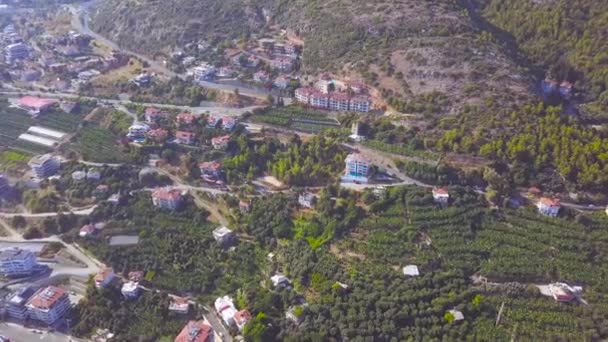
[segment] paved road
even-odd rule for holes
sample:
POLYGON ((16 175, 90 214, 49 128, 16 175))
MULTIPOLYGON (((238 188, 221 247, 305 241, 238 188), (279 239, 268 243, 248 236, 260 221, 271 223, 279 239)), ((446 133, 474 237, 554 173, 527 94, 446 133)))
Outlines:
POLYGON ((98 206, 96 205, 89 208, 75 210, 62 212, 55 212, 33 213, 8 213, 0 212, 0 218, 12 218, 17 216, 21 216, 25 218, 39 218, 52 217, 57 216, 61 214, 66 215, 72 214, 80 216, 90 215, 96 208, 98 206))
POLYGON ((208 113, 214 115, 218 115, 239 116, 246 112, 249 112, 261 106, 251 106, 238 108, 219 106, 199 106, 195 107, 156 103, 149 103, 133 102, 129 100, 105 99, 95 97, 83 96, 67 93, 56 93, 39 91, 19 90, 14 90, 0 90, 0 94, 13 99, 18 98, 24 95, 45 97, 50 98, 69 98, 76 99, 78 98, 92 100, 117 106, 123 106, 129 104, 141 105, 141 106, 162 108, 180 110, 190 112, 194 114, 203 114, 208 113))
POLYGON ((50 333, 45 331, 43 334, 32 333, 30 328, 27 328, 17 324, 13 323, 0 322, 0 335, 3 335, 9 338, 13 341, 22 342, 59 342, 80 341, 84 340, 77 339, 57 332, 50 333))

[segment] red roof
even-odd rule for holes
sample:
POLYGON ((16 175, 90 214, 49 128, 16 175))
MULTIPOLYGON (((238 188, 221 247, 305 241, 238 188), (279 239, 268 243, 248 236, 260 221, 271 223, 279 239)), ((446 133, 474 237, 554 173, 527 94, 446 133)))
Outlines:
POLYGON ((166 129, 162 129, 158 128, 160 129, 154 129, 147 132, 147 135, 153 137, 159 137, 166 136, 168 135, 168 131, 166 129))
POLYGON ((191 321, 186 325, 175 339, 174 342, 207 342, 213 334, 212 330, 213 329, 202 320, 199 321, 191 321))
POLYGON ((296 95, 300 94, 302 95, 309 96, 313 93, 317 91, 316 90, 310 87, 302 87, 295 90, 296 95))
POLYGON ((163 200, 171 200, 176 201, 181 199, 181 193, 180 191, 176 189, 158 188, 152 192, 152 197, 155 198, 163 200))
POLYGON ((66 295, 65 290, 56 286, 52 285, 44 288, 39 289, 30 299, 27 304, 39 309, 43 309, 44 310, 52 308, 62 297, 66 295))
POLYGON ((433 194, 436 195, 449 195, 449 191, 445 188, 434 188, 433 190, 433 194))
POLYGON ((211 170, 216 171, 222 168, 220 163, 216 161, 211 161, 213 162, 204 162, 199 165, 199 168, 205 170, 211 170))
POLYGON ((361 103, 366 102, 370 102, 370 98, 368 96, 360 95, 358 96, 356 96, 351 99, 351 102, 356 102, 361 103))
POLYGON ((94 277, 95 282, 103 283, 110 275, 114 273, 112 268, 106 268, 96 274, 95 279, 94 277))
POLYGON ((25 96, 20 99, 18 103, 19 103, 19 105, 31 108, 40 109, 44 109, 49 107, 56 103, 57 103, 57 101, 53 99, 49 99, 29 96, 25 96))
POLYGON ((249 321, 252 317, 251 313, 247 310, 241 310, 234 315, 234 319, 237 325, 241 325, 249 321))
POLYGON ((328 95, 316 90, 315 90, 309 94, 312 98, 329 99, 329 95, 328 95))
POLYGON ((145 109, 145 114, 148 115, 159 115, 161 114, 161 110, 157 108, 153 107, 149 107, 145 109))
POLYGON ((342 93, 332 93, 330 98, 330 102, 331 100, 338 101, 346 101, 350 100, 350 96, 348 94, 342 93))
POLYGON ((95 232, 95 228, 92 224, 88 224, 81 227, 80 232, 81 233, 91 234, 95 232))
POLYGON ((194 115, 193 115, 189 113, 181 113, 177 115, 176 120, 179 122, 183 122, 189 124, 191 124, 195 119, 194 115))
POLYGON ((227 135, 223 136, 212 138, 212 144, 219 144, 228 142, 230 139, 230 135, 227 135))
POLYGON ((554 206, 558 206, 558 208, 561 204, 560 200, 556 198, 550 198, 544 197, 540 199, 540 203, 543 205, 552 207, 554 206))

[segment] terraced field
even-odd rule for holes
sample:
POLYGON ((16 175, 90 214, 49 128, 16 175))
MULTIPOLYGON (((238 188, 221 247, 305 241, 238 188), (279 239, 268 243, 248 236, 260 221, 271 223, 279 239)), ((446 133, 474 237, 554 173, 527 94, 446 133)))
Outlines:
POLYGON ((468 283, 468 288, 463 294, 472 291, 481 295, 485 312, 494 312, 494 321, 503 302, 505 306, 497 328, 488 325, 487 317, 478 317, 474 324, 481 324, 489 335, 478 335, 478 340, 508 341, 513 335, 517 341, 575 341, 594 341, 608 336, 604 323, 608 318, 608 287, 605 283, 608 273, 608 220, 605 215, 583 216, 578 220, 542 217, 532 207, 519 210, 502 209, 498 211, 487 208, 485 200, 468 189, 456 187, 450 188, 450 206, 442 208, 434 204, 429 190, 409 187, 391 190, 371 203, 367 217, 344 239, 335 243, 332 250, 342 262, 354 268, 362 263, 384 264, 395 270, 407 264, 417 264, 423 275, 432 272, 457 272, 463 274, 468 283), (578 303, 557 303, 552 298, 542 296, 534 284, 547 284, 555 281, 584 286, 583 297, 590 305, 578 303), (468 278, 475 274, 487 277, 489 284, 476 285, 468 278))
POLYGON ((287 107, 270 109, 255 115, 251 118, 253 122, 260 123, 283 127, 305 132, 310 133, 318 133, 330 129, 339 129, 340 125, 336 120, 328 117, 326 113, 296 106, 289 106, 287 107))

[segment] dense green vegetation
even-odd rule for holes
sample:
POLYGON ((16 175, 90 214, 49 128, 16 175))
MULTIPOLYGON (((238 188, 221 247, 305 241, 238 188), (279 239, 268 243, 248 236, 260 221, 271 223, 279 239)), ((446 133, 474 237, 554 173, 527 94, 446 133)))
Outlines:
POLYGON ((306 108, 299 107, 295 106, 282 107, 256 110, 253 112, 252 121, 288 128, 311 133, 316 133, 331 129, 340 128, 340 125, 334 120, 327 117, 326 113, 321 112, 306 108))
MULTIPOLYGON (((545 107, 540 104, 536 106, 527 106, 511 113, 508 124, 502 122, 495 122, 495 127, 487 135, 473 134, 464 129, 454 129, 446 132, 442 139, 438 141, 438 146, 441 150, 467 153, 477 152, 484 156, 497 160, 507 162, 511 165, 509 173, 515 185, 539 184, 547 187, 551 182, 543 181, 544 174, 552 170, 557 170, 562 179, 558 181, 574 188, 600 191, 604 191, 608 185, 607 171, 608 165, 608 140, 604 133, 581 125, 575 118, 568 118, 560 115, 560 107, 545 107)), ((554 189, 563 191, 563 187, 554 189)))
POLYGON ((72 333, 78 336, 89 336, 99 328, 107 329, 117 335, 113 338, 119 341, 157 341, 163 337, 172 339, 183 327, 188 320, 196 317, 196 308, 191 308, 190 313, 186 316, 171 313, 168 309, 171 299, 165 294, 153 292, 144 292, 138 301, 125 301, 118 287, 112 287, 105 289, 96 289, 91 281, 87 289, 87 294, 84 300, 73 309, 71 314, 73 321, 72 333))
POLYGON ((606 76, 608 69, 608 45, 603 31, 608 24, 608 19, 605 14, 608 10, 608 2, 595 0, 565 1, 536 1, 518 0, 512 1, 482 0, 483 13, 490 21, 514 36, 524 52, 535 62, 545 68, 550 76, 560 80, 577 81, 576 88, 589 91, 589 95, 599 100, 604 106, 608 105, 608 80, 606 76))

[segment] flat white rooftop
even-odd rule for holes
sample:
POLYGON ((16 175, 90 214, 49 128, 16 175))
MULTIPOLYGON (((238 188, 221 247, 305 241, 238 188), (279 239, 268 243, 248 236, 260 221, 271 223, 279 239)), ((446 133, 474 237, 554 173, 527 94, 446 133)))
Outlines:
POLYGON ((39 134, 59 140, 63 139, 67 134, 66 133, 55 130, 50 129, 40 126, 33 126, 29 127, 28 132, 39 134))
POLYGON ((18 139, 23 140, 42 145, 49 147, 53 147, 57 145, 58 141, 29 134, 25 133, 19 136, 18 139))

